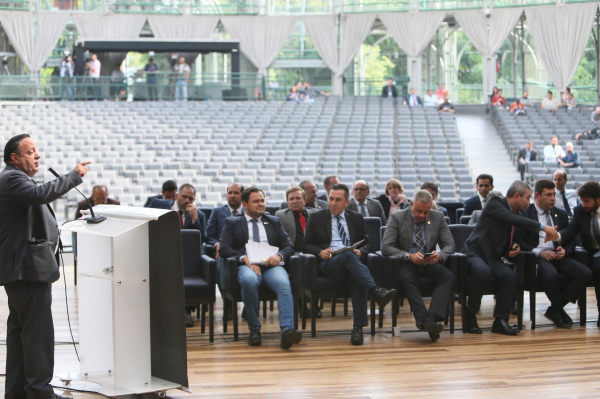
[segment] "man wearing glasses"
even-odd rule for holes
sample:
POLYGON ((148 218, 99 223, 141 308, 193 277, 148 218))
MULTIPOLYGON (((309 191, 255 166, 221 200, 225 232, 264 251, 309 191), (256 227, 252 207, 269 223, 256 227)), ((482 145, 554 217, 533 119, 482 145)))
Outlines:
MULTIPOLYGON (((89 199, 92 207, 101 204, 120 205, 120 201, 112 198, 108 198, 109 193, 107 187, 104 185, 95 185, 92 190, 92 195, 89 199)), ((82 217, 81 210, 88 210, 89 208, 88 202, 86 200, 82 200, 78 202, 77 211, 76 209, 75 218, 77 219, 82 217)))
POLYGON ((349 201, 348 209, 360 213, 365 217, 379 217, 384 227, 387 223, 387 219, 381 203, 379 201, 369 198, 370 190, 368 183, 362 179, 355 182, 353 189, 353 198, 349 201))

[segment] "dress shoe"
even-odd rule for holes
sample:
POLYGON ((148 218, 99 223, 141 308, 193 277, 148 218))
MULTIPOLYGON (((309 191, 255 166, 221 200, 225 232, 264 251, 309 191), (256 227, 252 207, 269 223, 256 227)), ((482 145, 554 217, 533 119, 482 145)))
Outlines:
POLYGON ((191 315, 191 313, 186 313, 186 327, 193 327, 194 325, 194 321, 191 315))
POLYGON ((506 320, 498 318, 496 318, 492 326, 492 333, 499 333, 499 334, 515 336, 518 334, 518 331, 510 327, 506 321, 506 320))
POLYGON ((555 324, 557 328, 571 328, 571 327, 564 323, 561 316, 560 312, 558 312, 551 306, 550 305, 544 315, 544 316, 555 324))
POLYGON ((373 294, 373 297, 379 306, 384 306, 388 304, 389 302, 395 298, 397 294, 397 289, 387 290, 383 288, 376 288, 373 294))
POLYGON ((363 332, 363 331, 362 327, 353 327, 351 334, 351 343, 354 345, 362 345, 364 341, 363 332))
MULTIPOLYGON (((315 317, 318 318, 322 318, 322 314, 321 309, 317 306, 316 308, 315 317)), ((308 319, 312 318, 311 317, 311 313, 309 308, 305 308, 304 310, 305 316, 308 319)))
POLYGON ((300 330, 286 329, 282 334, 281 340, 281 344, 280 345, 282 349, 288 349, 294 345, 292 344, 299 344, 302 338, 302 331, 300 330))
POLYGON ((440 338, 440 334, 443 330, 443 326, 441 323, 437 323, 428 321, 423 324, 423 325, 425 329, 428 333, 432 342, 436 341, 440 338))
POLYGON ((465 332, 472 334, 482 334, 482 331, 477 322, 476 316, 467 316, 467 331, 465 332))
POLYGON ((571 328, 573 324, 573 322, 569 315, 567 314, 563 308, 562 307, 559 311, 559 313, 563 323, 564 324, 569 328, 571 328))
POLYGON ((248 340, 248 344, 251 346, 260 346, 262 344, 260 330, 256 329, 255 330, 251 330, 248 340))

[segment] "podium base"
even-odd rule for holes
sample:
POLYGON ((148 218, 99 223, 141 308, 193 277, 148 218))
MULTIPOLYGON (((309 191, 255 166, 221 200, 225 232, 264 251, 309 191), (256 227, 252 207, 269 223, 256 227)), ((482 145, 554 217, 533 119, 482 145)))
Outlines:
POLYGON ((178 384, 158 378, 152 377, 148 384, 138 385, 140 386, 115 387, 114 375, 109 374, 101 375, 100 374, 87 376, 78 373, 57 374, 50 384, 57 389, 70 390, 78 392, 84 392, 95 393, 109 397, 115 397, 127 395, 148 393, 155 392, 161 397, 166 397, 166 390, 175 389, 179 389, 191 393, 189 389, 178 384))

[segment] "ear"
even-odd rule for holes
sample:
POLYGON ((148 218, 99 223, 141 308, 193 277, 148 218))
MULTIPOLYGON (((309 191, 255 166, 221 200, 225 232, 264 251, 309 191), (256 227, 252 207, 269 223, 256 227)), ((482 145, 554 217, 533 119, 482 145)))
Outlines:
POLYGON ((18 155, 15 153, 11 153, 10 158, 11 158, 11 162, 16 166, 20 165, 19 164, 18 155))

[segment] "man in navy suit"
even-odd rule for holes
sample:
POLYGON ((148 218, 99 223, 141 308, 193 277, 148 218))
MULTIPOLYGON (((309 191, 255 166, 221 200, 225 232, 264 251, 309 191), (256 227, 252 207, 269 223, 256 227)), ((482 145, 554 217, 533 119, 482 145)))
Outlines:
POLYGON ((265 196, 262 190, 255 187, 250 187, 243 192, 241 196, 242 204, 247 213, 242 217, 231 217, 226 219, 221 235, 219 252, 222 258, 233 258, 239 260, 238 281, 241 287, 241 294, 246 310, 248 326, 250 330, 248 342, 252 347, 261 345, 259 313, 259 298, 258 294, 259 286, 264 283, 267 287, 277 294, 281 333, 281 348, 287 349, 301 341, 302 331, 294 329, 294 308, 292 291, 287 271, 280 263, 286 263, 294 253, 294 247, 283 227, 280 218, 265 214, 265 196), (263 261, 252 263, 246 253, 246 245, 249 241, 267 244, 278 248, 278 252, 263 261), (260 265, 255 263, 265 263, 260 265))
POLYGON ((329 175, 331 176, 327 176, 324 180, 324 187, 326 191, 326 193, 319 196, 317 198, 323 201, 328 201, 329 192, 333 186, 338 184, 340 183, 339 179, 337 175, 329 175))
MULTIPOLYGON (((546 236, 544 232, 525 231, 521 229, 516 229, 517 242, 521 244, 523 250, 532 252, 538 257, 537 264, 537 273, 541 278, 543 288, 551 304, 544 315, 559 328, 571 328, 573 322, 563 308, 570 302, 575 303, 582 290, 592 278, 592 271, 586 266, 575 260, 571 256, 575 249, 575 244, 574 240, 560 244, 545 241, 546 236), (569 283, 561 290, 561 279, 566 279, 569 283)), ((539 179, 535 185, 535 203, 528 206, 525 210, 523 216, 547 225, 558 228, 566 227, 569 222, 567 214, 564 210, 555 207, 556 192, 554 183, 547 179, 539 179)))
POLYGON ((488 174, 482 174, 477 177, 476 182, 476 187, 478 194, 468 199, 464 203, 464 209, 463 216, 467 216, 471 215, 473 211, 478 210, 482 210, 487 202, 487 197, 490 191, 492 191, 494 187, 493 184, 493 177, 488 174))
POLYGON ((226 218, 233 216, 242 216, 245 212, 241 202, 241 195, 244 190, 244 186, 237 182, 233 182, 227 186, 226 205, 219 206, 213 209, 208 222, 206 243, 214 246, 215 250, 215 259, 217 259, 219 255, 219 240, 224 224, 226 218))

